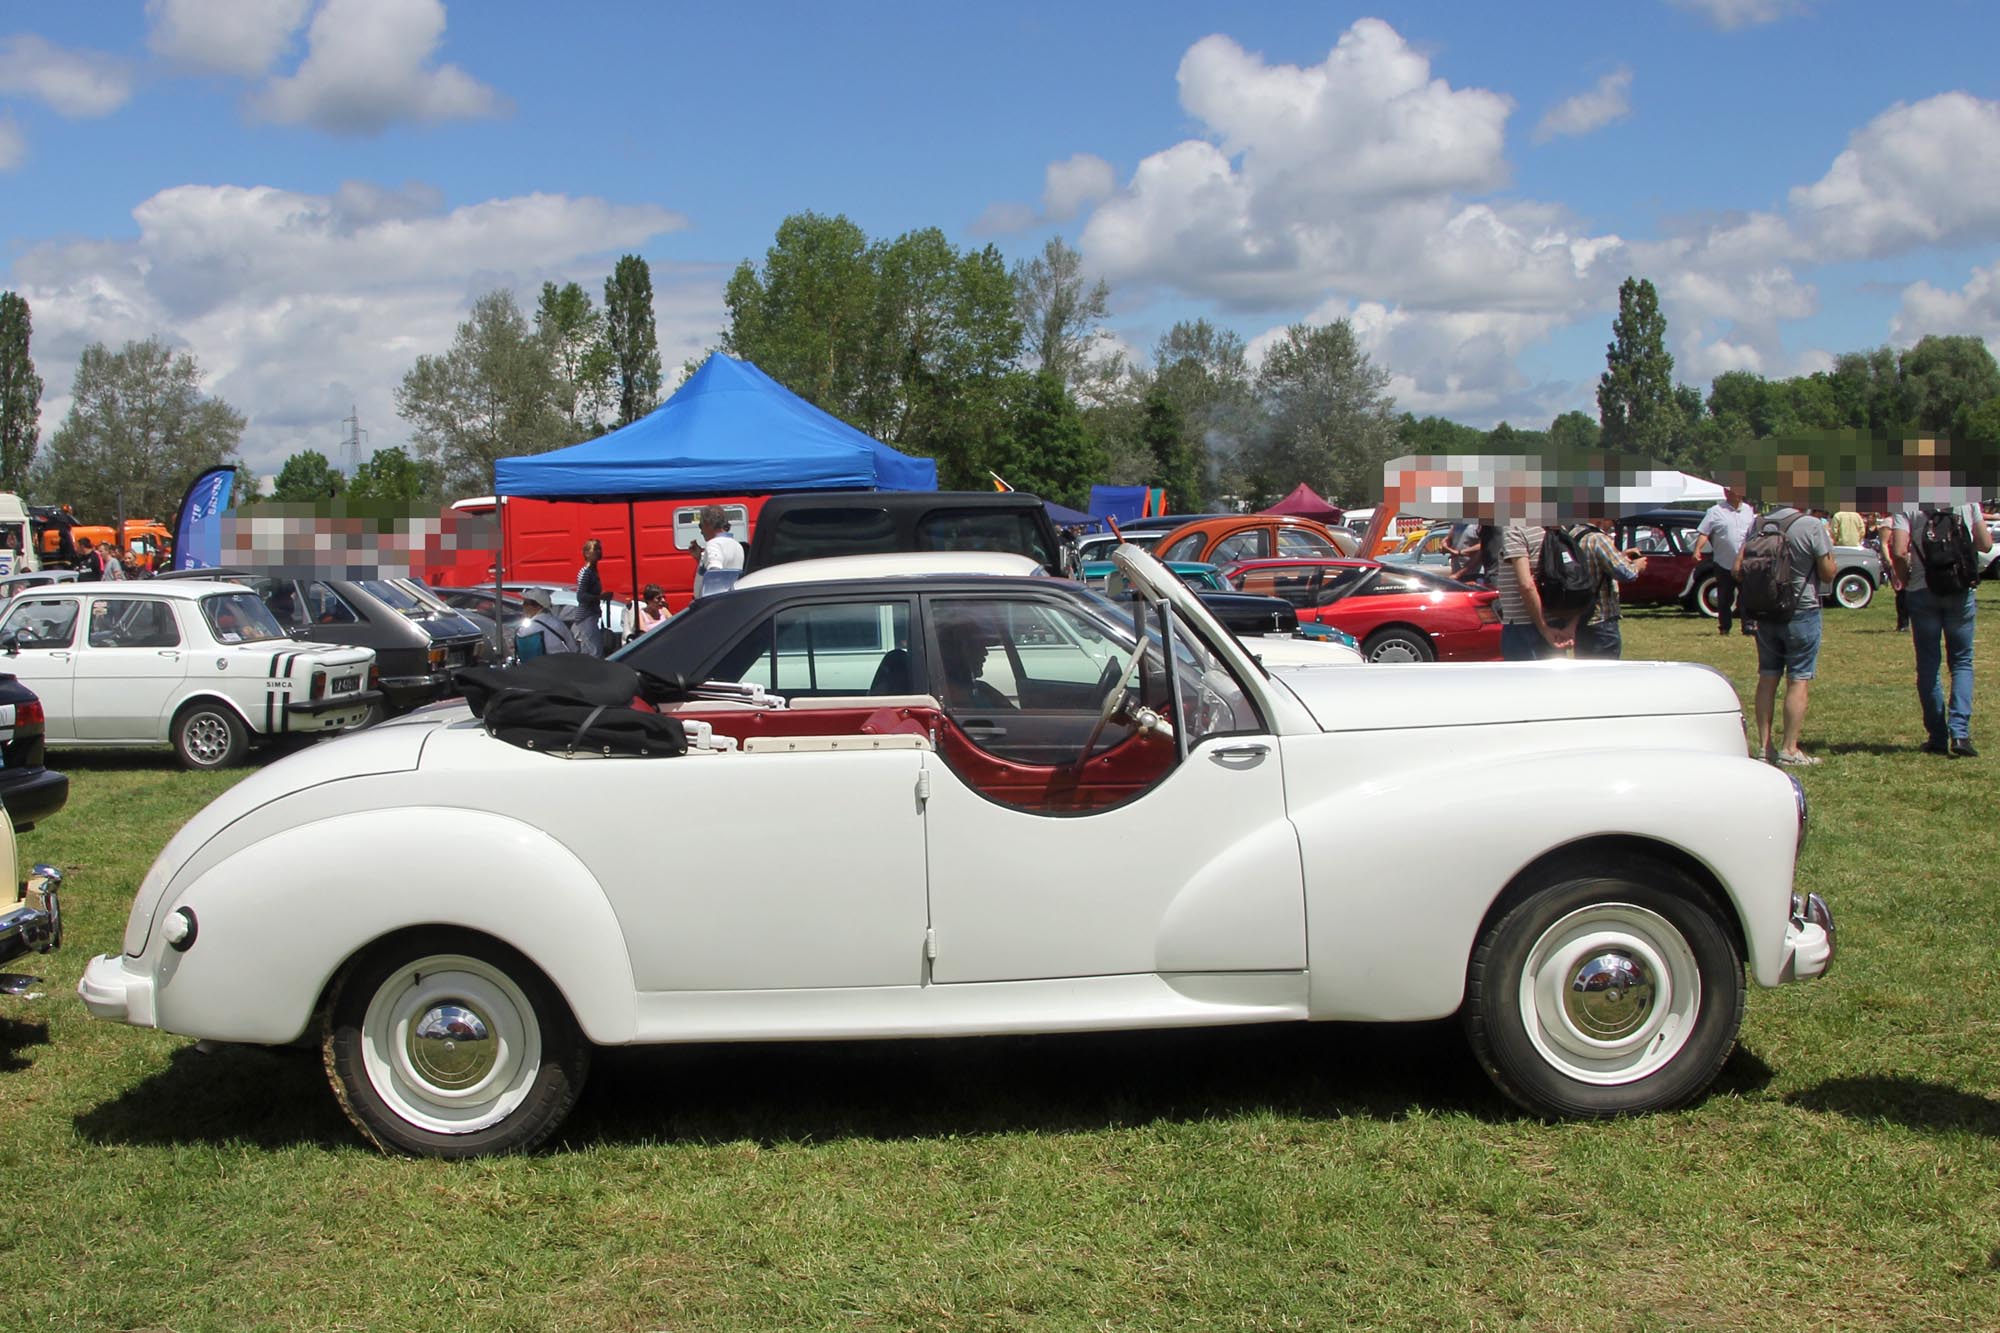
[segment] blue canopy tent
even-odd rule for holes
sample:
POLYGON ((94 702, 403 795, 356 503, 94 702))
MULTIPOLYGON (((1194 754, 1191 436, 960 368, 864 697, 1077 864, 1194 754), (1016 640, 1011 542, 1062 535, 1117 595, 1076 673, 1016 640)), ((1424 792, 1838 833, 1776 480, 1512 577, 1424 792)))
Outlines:
POLYGON ((1044 505, 1052 521, 1058 528, 1074 526, 1087 533, 1102 530, 1105 526, 1104 520, 1092 514, 1068 508, 1052 501, 1045 501, 1044 505))
POLYGON ((751 364, 717 352, 661 406, 641 419, 598 438, 547 453, 495 460, 495 492, 498 497, 579 502, 625 502, 634 599, 639 591, 635 502, 653 498, 749 495, 791 490, 936 490, 936 462, 903 455, 799 397, 751 364))
POLYGON ((903 455, 798 397, 751 364, 717 352, 659 408, 640 420, 593 440, 543 454, 499 459, 495 465, 495 486, 498 496, 577 501, 629 501, 654 497, 757 494, 775 491, 845 489, 936 490, 935 461, 903 455))

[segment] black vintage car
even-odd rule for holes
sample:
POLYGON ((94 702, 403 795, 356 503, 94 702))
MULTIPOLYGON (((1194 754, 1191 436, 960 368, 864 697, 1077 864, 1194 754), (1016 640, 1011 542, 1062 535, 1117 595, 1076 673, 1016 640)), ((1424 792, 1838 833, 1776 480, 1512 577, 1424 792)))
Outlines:
POLYGON ((1060 540, 1042 500, 1024 492, 809 492, 772 495, 758 515, 744 565, 747 573, 790 561, 838 556, 900 552, 966 550, 1028 555, 1055 576, 1073 576, 1076 557, 1060 540))
POLYGON ((451 675, 459 668, 476 664, 485 656, 485 640, 479 628, 462 616, 419 599, 387 578, 284 577, 235 569, 175 571, 159 577, 221 578, 253 588, 292 637, 303 641, 370 648, 376 652, 376 687, 383 693, 382 713, 389 715, 407 711, 452 694, 451 675))
POLYGON ((67 775, 44 767, 45 717, 42 704, 35 693, 11 674, 0 673, 0 798, 16 831, 24 831, 65 806, 69 787, 67 775))

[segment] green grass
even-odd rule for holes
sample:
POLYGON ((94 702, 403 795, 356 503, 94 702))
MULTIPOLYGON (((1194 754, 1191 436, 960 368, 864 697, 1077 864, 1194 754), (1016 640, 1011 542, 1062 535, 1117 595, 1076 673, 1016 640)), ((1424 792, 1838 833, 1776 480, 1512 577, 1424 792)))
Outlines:
MULTIPOLYGON (((8 1321, 23 1329, 1017 1329, 1291 1328, 1686 1329, 2000 1328, 2000 919, 1998 598, 1987 587, 1979 680, 1989 757, 1959 762, 1922 755, 1909 652, 1885 601, 1859 614, 1831 614, 1804 744, 1827 762, 1805 773, 1815 820, 1800 878, 1835 904, 1843 952, 1826 980, 1752 995, 1740 1046, 1714 1094, 1686 1112, 1615 1124, 1547 1125, 1518 1117, 1488 1088, 1451 1023, 1409 1028, 1285 1028, 1042 1039, 689 1048, 606 1054, 558 1146, 534 1157, 458 1165, 390 1160, 363 1148, 337 1112, 315 1054, 232 1049, 202 1055, 181 1039, 87 1020, 72 989, 87 956, 116 947, 134 886, 166 837, 230 779, 180 774, 162 755, 61 758, 74 780, 70 808, 22 840, 22 856, 66 867, 70 932, 42 1001, 0 1004, 0 1170, 9 1207, 0 1235, 8 1321)), ((1664 611, 1627 618, 1628 655, 1710 661, 1750 697, 1752 645, 1664 611)))

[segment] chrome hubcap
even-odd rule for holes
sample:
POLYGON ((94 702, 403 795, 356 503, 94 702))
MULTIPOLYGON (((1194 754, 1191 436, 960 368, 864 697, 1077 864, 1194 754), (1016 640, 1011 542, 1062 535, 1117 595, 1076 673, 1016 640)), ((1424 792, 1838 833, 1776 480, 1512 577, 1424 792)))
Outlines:
POLYGON ((1569 986, 1565 1001, 1569 1019, 1583 1033, 1603 1041, 1614 1041, 1636 1030, 1651 1012, 1655 990, 1642 962, 1625 954, 1606 953, 1592 957, 1577 970, 1569 986))
POLYGON ((1380 663, 1405 663, 1422 661, 1421 657, 1407 642, 1400 640, 1393 640, 1379 645, 1371 655, 1369 660, 1380 663))
POLYGON ((1669 1065, 1691 1038, 1702 1000, 1699 970, 1691 945, 1671 922, 1649 910, 1630 903, 1606 902, 1579 909, 1556 921, 1533 943, 1519 980, 1520 1019, 1537 1051, 1554 1069, 1581 1082, 1606 1086, 1636 1082, 1669 1065))
POLYGON ((465 1005, 446 1003, 428 1009, 409 1031, 408 1052, 411 1067, 427 1082, 441 1088, 457 1090, 474 1085, 488 1075, 499 1060, 499 1046, 484 1015, 465 1005))
POLYGON ((204 763, 218 762, 227 752, 229 741, 229 731, 225 722, 212 714, 200 714, 189 720, 184 729, 184 738, 187 750, 198 761, 204 763))

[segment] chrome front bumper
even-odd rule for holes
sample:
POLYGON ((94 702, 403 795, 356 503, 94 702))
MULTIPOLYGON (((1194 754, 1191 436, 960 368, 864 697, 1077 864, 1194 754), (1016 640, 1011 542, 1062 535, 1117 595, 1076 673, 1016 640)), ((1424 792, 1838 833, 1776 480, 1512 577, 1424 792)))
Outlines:
POLYGON ((62 874, 52 866, 37 864, 22 887, 20 900, 0 916, 0 963, 31 953, 46 954, 59 947, 63 938, 59 889, 62 881, 62 874))
POLYGON ((1817 892, 1804 895, 1794 894, 1792 898, 1792 912, 1786 933, 1786 961, 1782 979, 1787 981, 1809 979, 1823 975, 1830 966, 1836 951, 1836 928, 1830 908, 1817 892))

